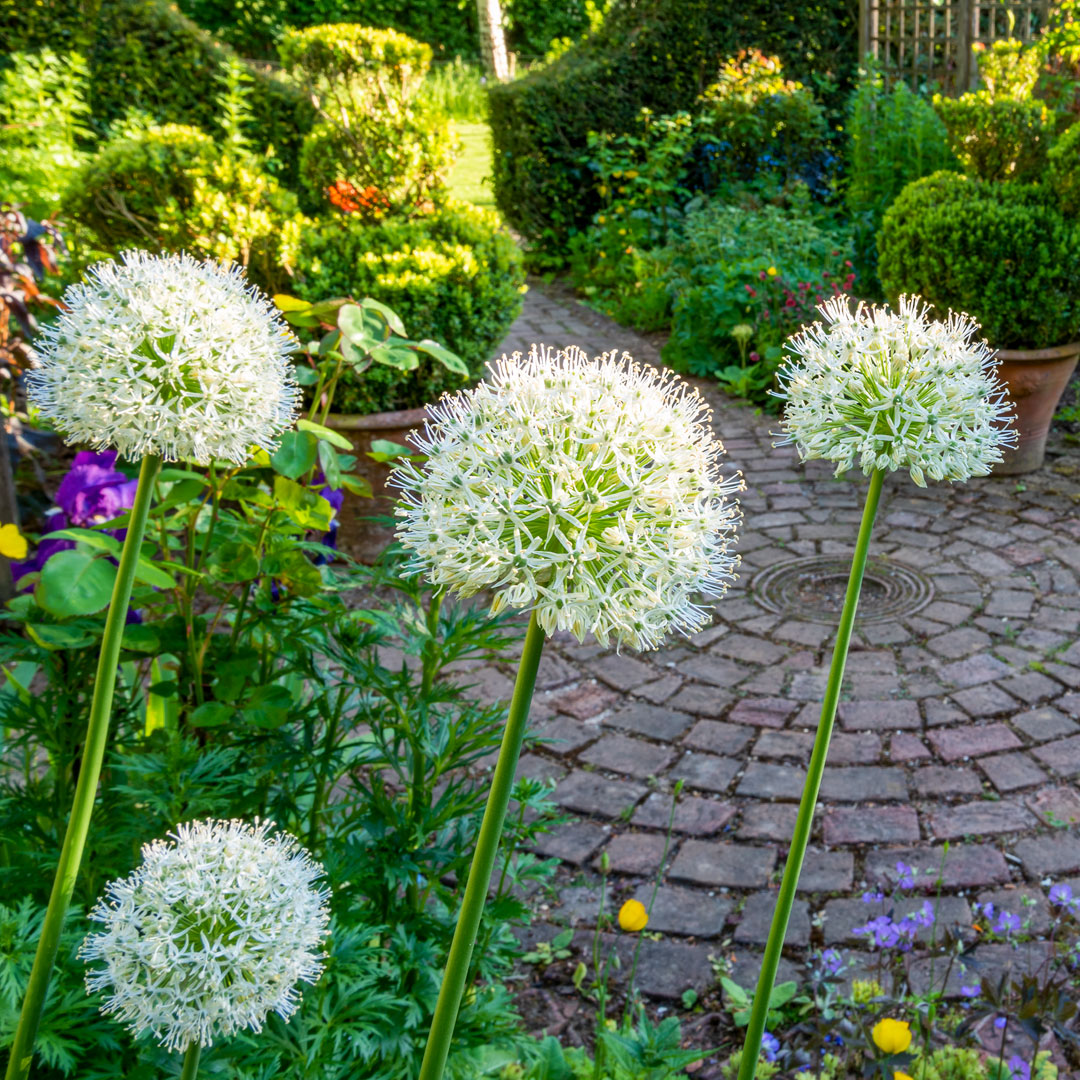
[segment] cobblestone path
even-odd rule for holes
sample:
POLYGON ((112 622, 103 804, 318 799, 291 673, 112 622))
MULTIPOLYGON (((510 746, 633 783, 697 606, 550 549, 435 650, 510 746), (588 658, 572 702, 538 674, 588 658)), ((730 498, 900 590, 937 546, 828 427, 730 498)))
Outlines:
MULTIPOLYGON (((790 930, 783 975, 792 976, 808 948, 838 945, 868 959, 852 929, 869 918, 861 893, 891 880, 898 859, 920 868, 928 887, 945 865, 940 921, 971 928, 971 902, 988 898, 1018 913, 1022 894, 1035 896, 1034 930, 1048 920, 1040 883, 1080 876, 1080 619, 1080 452, 1057 445, 1039 474, 917 489, 904 474, 886 480, 819 812, 790 930)), ((645 900, 662 857, 673 786, 683 780, 667 869, 649 927, 664 939, 645 942, 638 982, 652 998, 674 1002, 690 987, 702 992, 715 981, 709 955, 735 956, 735 979, 749 986, 756 973, 823 694, 833 635, 866 485, 861 473, 838 481, 822 463, 801 465, 793 448, 773 448, 774 420, 713 393, 715 428, 745 480, 740 580, 717 605, 712 628, 650 654, 619 654, 570 639, 553 641, 542 662, 533 719, 545 743, 522 759, 522 773, 556 780, 555 799, 574 819, 545 840, 540 851, 562 860, 555 896, 537 896, 541 916, 531 940, 544 940, 568 924, 582 928, 574 946, 589 944, 598 909, 599 857, 611 860, 609 911, 631 895, 645 900)), ((534 287, 503 348, 525 350, 532 341, 628 351, 641 360, 658 362, 654 346, 553 290, 534 287)), ((469 672, 469 680, 494 697, 508 697, 515 667, 509 663, 469 672)), ((914 958, 911 981, 926 987, 929 971, 914 958)))

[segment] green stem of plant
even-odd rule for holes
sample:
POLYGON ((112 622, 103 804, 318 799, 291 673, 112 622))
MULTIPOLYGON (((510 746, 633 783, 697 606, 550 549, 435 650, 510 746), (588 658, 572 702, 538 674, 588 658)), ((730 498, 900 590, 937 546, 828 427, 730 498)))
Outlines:
POLYGON ((34 1045, 63 926, 83 854, 107 742, 118 661, 138 559, 161 460, 157 455, 144 457, 105 625, 95 680, 85 746, 69 820, 38 945, 6 1071, 6 1080, 25 1080, 30 1070, 34 1045))
POLYGON ((884 470, 872 473, 858 535, 819 722, 791 845, 779 891, 753 1002, 737 1080, 754 1080, 773 990, 790 916, 808 843, 843 679, 845 665, 866 563, 872 530, 883 486, 884 470))
POLYGON ((190 1043, 185 1052, 183 1065, 180 1080, 193 1080, 197 1077, 198 1069, 201 1053, 201 1047, 199 1043, 190 1043))
POLYGON ((530 618, 502 742, 438 999, 418 1080, 441 1080, 444 1070, 494 866, 526 727, 539 664, 545 638, 534 611, 530 618))

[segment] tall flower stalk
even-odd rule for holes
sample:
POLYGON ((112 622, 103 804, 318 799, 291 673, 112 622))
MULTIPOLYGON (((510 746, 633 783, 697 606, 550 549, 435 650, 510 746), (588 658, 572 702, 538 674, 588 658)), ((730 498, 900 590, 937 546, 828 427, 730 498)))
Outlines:
POLYGON ((737 560, 731 549, 739 512, 733 498, 742 481, 720 476, 722 446, 709 429, 709 411, 698 393, 677 378, 610 353, 590 362, 579 348, 562 352, 534 346, 527 359, 518 354, 493 365, 489 381, 429 406, 430 420, 416 443, 425 457, 423 467, 406 461, 392 477, 403 493, 398 538, 412 553, 410 569, 423 574, 434 588, 469 596, 486 589, 494 593, 493 612, 515 607, 531 614, 506 727, 421 1068, 420 1080, 440 1080, 445 1069, 513 784, 545 636, 561 630, 639 649, 655 648, 672 629, 691 634, 712 620, 699 598, 719 597, 732 579, 737 560))
POLYGON ((929 320, 926 306, 917 298, 901 298, 898 311, 859 305, 853 312, 846 297, 834 299, 819 309, 824 318, 787 342, 794 357, 780 372, 780 397, 787 401, 782 424, 786 443, 795 443, 803 460, 819 458, 836 462, 836 476, 858 464, 870 478, 814 744, 754 997, 737 1080, 753 1080, 765 1031, 771 997, 809 838, 831 737, 876 513, 886 473, 903 467, 919 487, 930 479, 960 481, 986 474, 1002 457, 1002 447, 1016 443, 1003 388, 993 374, 993 355, 984 342, 972 341, 978 327, 969 317, 951 313, 945 322, 929 320))
POLYGON ((107 742, 121 642, 155 486, 162 461, 189 459, 205 465, 216 457, 243 463, 253 443, 268 448, 291 421, 299 398, 289 359, 295 341, 269 304, 246 285, 241 270, 181 256, 156 257, 143 252, 127 252, 122 263, 103 263, 93 268, 86 283, 66 290, 63 315, 45 330, 36 368, 26 377, 30 404, 55 423, 69 443, 85 442, 140 462, 139 478, 106 619, 74 800, 6 1072, 6 1080, 24 1080, 30 1071, 34 1045, 63 926, 83 856, 107 742))

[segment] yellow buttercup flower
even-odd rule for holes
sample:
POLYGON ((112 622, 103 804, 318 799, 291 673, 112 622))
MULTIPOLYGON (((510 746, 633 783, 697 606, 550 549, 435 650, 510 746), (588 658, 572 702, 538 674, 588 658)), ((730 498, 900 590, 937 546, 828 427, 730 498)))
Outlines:
POLYGON ((873 1028, 871 1034, 874 1042, 880 1050, 889 1055, 902 1053, 907 1050, 911 1043, 912 1037, 909 1022, 886 1018, 879 1021, 873 1028))
POLYGON ((632 899, 625 902, 620 909, 618 916, 619 925, 625 932, 640 932, 645 928, 648 922, 648 914, 644 905, 636 899, 632 899))
POLYGON ((774 266, 768 267, 766 272, 768 276, 772 277, 778 275, 778 269, 774 266))
POLYGON ((21 535, 16 524, 5 524, 0 527, 0 556, 14 560, 21 560, 26 558, 28 551, 28 545, 25 537, 21 535))
POLYGON ((894 1071, 894 1080, 914 1080, 909 1074, 899 1071, 894 1071))

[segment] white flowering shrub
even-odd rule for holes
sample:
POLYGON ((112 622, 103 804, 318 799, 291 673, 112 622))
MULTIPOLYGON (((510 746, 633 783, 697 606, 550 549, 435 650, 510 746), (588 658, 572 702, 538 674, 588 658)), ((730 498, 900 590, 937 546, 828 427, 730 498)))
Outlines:
POLYGON ((795 356, 777 375, 786 404, 782 424, 787 443, 795 443, 803 460, 817 458, 837 462, 836 476, 859 464, 863 471, 907 469, 916 484, 924 487, 927 479, 960 481, 989 473, 992 466, 1002 460, 1002 448, 1017 443, 1005 390, 994 374, 993 354, 984 341, 972 340, 979 326, 966 315, 951 313, 945 323, 927 318, 927 305, 917 297, 900 297, 899 311, 859 304, 853 311, 847 297, 837 297, 818 308, 823 318, 789 340, 787 347, 795 356))
POLYGON ((246 1028, 259 1031, 270 1011, 288 1019, 299 1005, 298 982, 315 983, 323 968, 322 944, 327 932, 329 890, 315 885, 323 870, 288 834, 268 835, 273 823, 208 820, 179 825, 171 838, 143 845, 143 863, 127 878, 111 882, 89 917, 106 928, 85 938, 79 954, 104 966, 87 971, 87 990, 105 992, 102 1012, 114 1015, 136 1035, 149 1032, 168 1050, 183 1050, 195 1042, 204 1047, 246 1028))
POLYGON ((27 397, 42 415, 54 421, 69 443, 85 443, 98 450, 114 449, 130 460, 157 453, 167 461, 187 459, 206 465, 215 457, 242 465, 254 445, 272 451, 279 435, 291 424, 300 402, 290 357, 299 345, 272 305, 245 280, 242 268, 178 255, 155 256, 143 251, 128 251, 122 263, 104 262, 90 269, 87 282, 69 287, 64 296, 65 311, 41 334, 36 368, 27 375, 27 397))
POLYGON ((677 377, 608 353, 592 362, 576 347, 562 352, 536 345, 525 359, 518 353, 491 366, 491 379, 475 388, 446 396, 429 410, 430 420, 415 442, 427 459, 421 468, 408 461, 392 477, 403 493, 398 537, 412 553, 411 569, 425 574, 431 584, 468 596, 487 589, 495 593, 493 608, 535 608, 540 626, 549 634, 561 629, 643 649, 655 647, 671 629, 693 633, 712 618, 699 599, 722 595, 739 561, 732 551, 739 510, 733 494, 742 488, 741 478, 721 476, 722 445, 709 428, 709 408, 698 393, 677 377))

